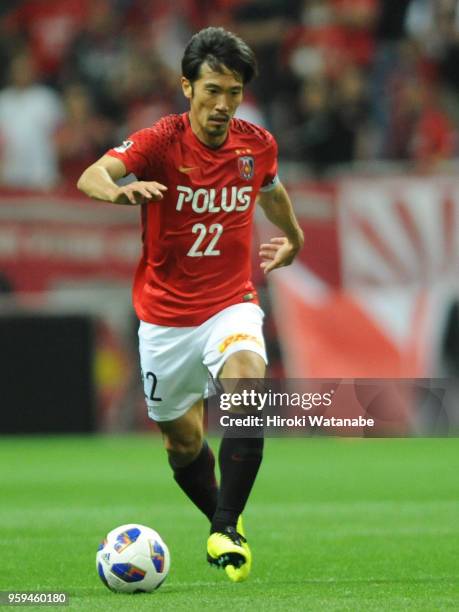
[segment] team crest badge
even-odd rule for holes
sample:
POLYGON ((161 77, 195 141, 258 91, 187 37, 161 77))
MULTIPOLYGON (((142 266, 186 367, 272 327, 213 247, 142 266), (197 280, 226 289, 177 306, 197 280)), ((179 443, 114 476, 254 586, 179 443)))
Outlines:
POLYGON ((238 158, 238 163, 239 173, 242 178, 247 181, 252 179, 254 175, 254 161, 253 157, 249 156, 243 156, 238 158))

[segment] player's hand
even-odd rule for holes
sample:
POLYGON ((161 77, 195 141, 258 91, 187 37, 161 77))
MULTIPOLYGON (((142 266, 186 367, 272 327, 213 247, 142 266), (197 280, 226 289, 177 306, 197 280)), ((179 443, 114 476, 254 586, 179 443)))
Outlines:
POLYGON ((138 205, 147 203, 153 201, 158 201, 163 199, 163 194, 167 189, 166 185, 153 181, 149 182, 145 181, 136 181, 120 187, 115 195, 113 202, 119 204, 125 204, 138 205))
POLYGON ((301 247, 301 243, 297 246, 293 245, 286 237, 274 237, 276 238, 271 238, 270 243, 264 243, 260 245, 259 254, 263 261, 260 265, 264 272, 266 274, 277 268, 290 265, 301 247))

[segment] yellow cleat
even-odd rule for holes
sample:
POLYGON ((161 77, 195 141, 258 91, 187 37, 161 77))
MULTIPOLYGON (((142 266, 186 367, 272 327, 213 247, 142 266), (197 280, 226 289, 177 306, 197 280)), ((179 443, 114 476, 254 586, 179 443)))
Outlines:
POLYGON ((237 582, 241 582, 247 579, 251 570, 252 556, 250 549, 245 538, 243 526, 241 517, 239 517, 237 525, 237 530, 232 527, 227 527, 224 532, 213 532, 208 539, 207 546, 207 558, 209 563, 218 567, 223 567, 230 580, 237 582))
POLYGON ((238 519, 236 527, 236 531, 245 538, 245 531, 244 529, 242 515, 240 515, 238 519))

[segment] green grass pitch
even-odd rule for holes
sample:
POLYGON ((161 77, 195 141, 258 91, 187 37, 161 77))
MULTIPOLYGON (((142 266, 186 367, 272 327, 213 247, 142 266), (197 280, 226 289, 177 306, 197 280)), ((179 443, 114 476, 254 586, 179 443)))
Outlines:
POLYGON ((245 524, 254 555, 253 575, 246 583, 231 584, 223 572, 208 567, 204 557, 208 524, 172 481, 159 439, 153 435, 154 436, 0 438, 0 542, 2 554, 0 590, 66 591, 70 596, 69 610, 171 610, 218 610, 235 612, 261 610, 377 610, 459 610, 459 439, 338 440, 334 439, 269 439, 266 446, 265 460, 245 514, 245 524), (127 522, 146 523, 159 531, 169 546, 173 560, 170 575, 162 587, 154 594, 126 595, 110 593, 100 581, 95 570, 96 545, 110 529, 127 522))

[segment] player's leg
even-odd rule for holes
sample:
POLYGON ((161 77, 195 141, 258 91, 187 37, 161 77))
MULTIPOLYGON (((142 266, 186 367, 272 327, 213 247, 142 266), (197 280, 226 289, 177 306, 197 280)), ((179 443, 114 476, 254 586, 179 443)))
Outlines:
POLYGON ((215 461, 213 453, 203 436, 203 400, 198 400, 184 415, 172 421, 163 421, 157 423, 162 433, 165 448, 168 454, 169 463, 173 471, 174 479, 189 498, 211 521, 216 509, 218 489, 214 471, 215 461))
MULTIPOLYGON (((250 435, 233 437, 231 432, 227 430, 221 441, 219 456, 221 479, 217 507, 212 523, 211 534, 208 540, 208 560, 213 564, 224 567, 231 580, 238 581, 245 580, 250 572, 252 556, 243 533, 240 515, 244 508, 256 477, 262 459, 263 443, 263 432, 252 429, 250 435)), ((238 304, 224 310, 209 323, 213 328, 206 345, 204 361, 213 377, 219 379, 226 392, 233 390, 234 379, 250 379, 255 383, 264 377, 267 362, 262 331, 263 313, 259 307, 253 304, 238 304)))
POLYGON ((201 332, 199 328, 169 328, 142 322, 139 328, 139 349, 145 396, 150 418, 155 421, 161 430, 175 480, 186 494, 201 511, 211 520, 216 508, 217 488, 214 470, 215 460, 212 452, 203 437, 203 412, 202 397, 208 378, 208 372, 201 362, 201 332))
MULTIPOLYGON (((252 554, 243 531, 241 514, 244 509, 261 463, 263 448, 263 428, 252 428, 248 437, 233 436, 231 431, 227 430, 221 441, 219 456, 221 479, 216 511, 212 520, 210 536, 207 543, 208 561, 212 564, 224 567, 229 578, 233 581, 238 582, 247 579, 251 570, 252 554)), ((264 377, 265 369, 265 361, 258 353, 242 350, 232 354, 224 364, 219 377, 225 391, 231 389, 235 379, 250 379, 254 382, 264 377), (231 380, 231 384, 228 388, 224 385, 231 380)), ((249 413, 257 407, 249 407, 249 413)))
MULTIPOLYGON (((236 527, 237 521, 245 506, 257 475, 262 459, 264 441, 262 428, 251 429, 251 437, 232 437, 230 429, 225 433, 221 441, 219 452, 219 464, 221 476, 220 487, 216 511, 212 520, 211 531, 222 531, 228 526, 236 527)), ((246 350, 242 350, 231 354, 220 372, 219 378, 225 390, 225 379, 246 379, 257 380, 264 377, 266 368, 264 359, 257 353, 246 350)))

